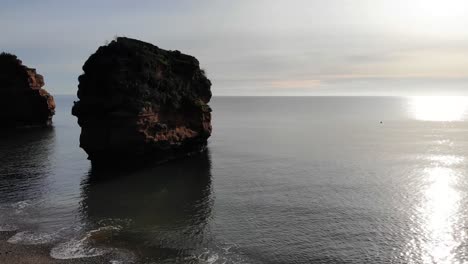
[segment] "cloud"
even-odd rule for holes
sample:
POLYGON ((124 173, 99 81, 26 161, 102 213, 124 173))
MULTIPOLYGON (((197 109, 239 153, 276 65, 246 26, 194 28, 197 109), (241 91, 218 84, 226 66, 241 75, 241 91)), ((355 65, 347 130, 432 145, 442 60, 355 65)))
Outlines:
POLYGON ((320 86, 321 82, 320 80, 276 80, 278 81, 274 81, 270 82, 270 87, 274 88, 289 89, 308 89, 315 88, 320 86))
POLYGON ((29 66, 37 68, 44 75, 53 93, 75 93, 77 78, 81 71, 81 66, 97 48, 115 35, 124 35, 144 40, 166 49, 177 49, 196 56, 212 81, 214 95, 305 94, 316 94, 383 93, 382 89, 390 89, 392 93, 406 94, 408 90, 422 91, 435 79, 441 88, 444 80, 463 93, 467 92, 461 83, 465 80, 468 63, 468 36, 463 26, 468 24, 468 16, 461 16, 468 3, 461 0, 447 0, 449 5, 432 2, 419 14, 418 6, 426 2, 419 0, 412 1, 400 0, 391 1, 383 0, 297 0, 293 1, 271 0, 219 0, 181 1, 143 0, 136 3, 122 0, 74 1, 47 0, 36 2, 17 0, 2 4, 0 14, 1 48, 16 54, 29 66), (449 10, 458 10, 456 19, 444 16, 449 10), (431 11, 438 15, 431 18, 431 11))

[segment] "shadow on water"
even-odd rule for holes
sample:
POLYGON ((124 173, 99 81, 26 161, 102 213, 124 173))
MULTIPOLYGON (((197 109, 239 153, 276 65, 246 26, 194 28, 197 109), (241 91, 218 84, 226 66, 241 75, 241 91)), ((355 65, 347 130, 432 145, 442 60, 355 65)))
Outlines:
POLYGON ((48 128, 37 128, 23 129, 4 131, 0 133, 0 203, 20 202, 26 199, 30 200, 40 198, 45 190, 43 180, 51 169, 53 162, 53 155, 56 140, 54 127, 48 128))
POLYGON ((106 246, 110 246, 130 249, 145 258, 165 260, 177 257, 183 257, 189 251, 202 247, 209 242, 209 232, 208 223, 211 213, 213 200, 211 182, 211 164, 209 151, 185 159, 174 161, 151 168, 147 168, 134 171, 104 171, 91 169, 88 176, 82 184, 82 213, 85 221, 94 229, 112 226, 118 230, 101 238, 106 246))

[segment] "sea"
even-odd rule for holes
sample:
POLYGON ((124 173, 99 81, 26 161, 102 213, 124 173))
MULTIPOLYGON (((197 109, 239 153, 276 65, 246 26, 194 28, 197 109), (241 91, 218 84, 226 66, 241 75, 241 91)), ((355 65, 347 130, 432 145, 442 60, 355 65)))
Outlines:
POLYGON ((6 130, 0 133, 0 233, 8 234, 7 243, 22 245, 49 245, 51 258, 63 261, 105 259, 105 263, 400 263, 468 263, 468 97, 215 97, 211 100, 213 133, 209 140, 207 151, 198 155, 159 165, 116 170, 94 170, 79 144, 80 127, 71 112, 74 96, 56 96, 57 109, 52 128, 6 130))

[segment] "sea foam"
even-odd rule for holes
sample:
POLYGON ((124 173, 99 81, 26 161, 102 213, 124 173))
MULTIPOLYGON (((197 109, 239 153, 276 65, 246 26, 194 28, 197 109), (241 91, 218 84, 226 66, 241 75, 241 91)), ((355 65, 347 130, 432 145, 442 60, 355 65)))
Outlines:
POLYGON ((6 242, 14 244, 33 245, 46 244, 54 242, 58 237, 56 233, 45 233, 26 231, 22 231, 9 238, 6 242))

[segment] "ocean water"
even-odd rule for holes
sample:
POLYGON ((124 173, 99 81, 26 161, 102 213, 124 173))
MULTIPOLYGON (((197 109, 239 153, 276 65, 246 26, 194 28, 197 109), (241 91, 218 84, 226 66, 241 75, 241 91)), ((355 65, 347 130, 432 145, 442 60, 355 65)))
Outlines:
POLYGON ((213 109, 213 133, 206 153, 162 165, 135 170, 99 172, 93 170, 84 152, 79 147, 79 128, 70 112, 73 97, 58 96, 54 128, 10 131, 0 133, 0 232, 10 232, 9 244, 50 244, 52 258, 64 260, 79 258, 92 261, 94 256, 101 256, 110 263, 468 263, 468 97, 216 97, 210 102, 213 109))

